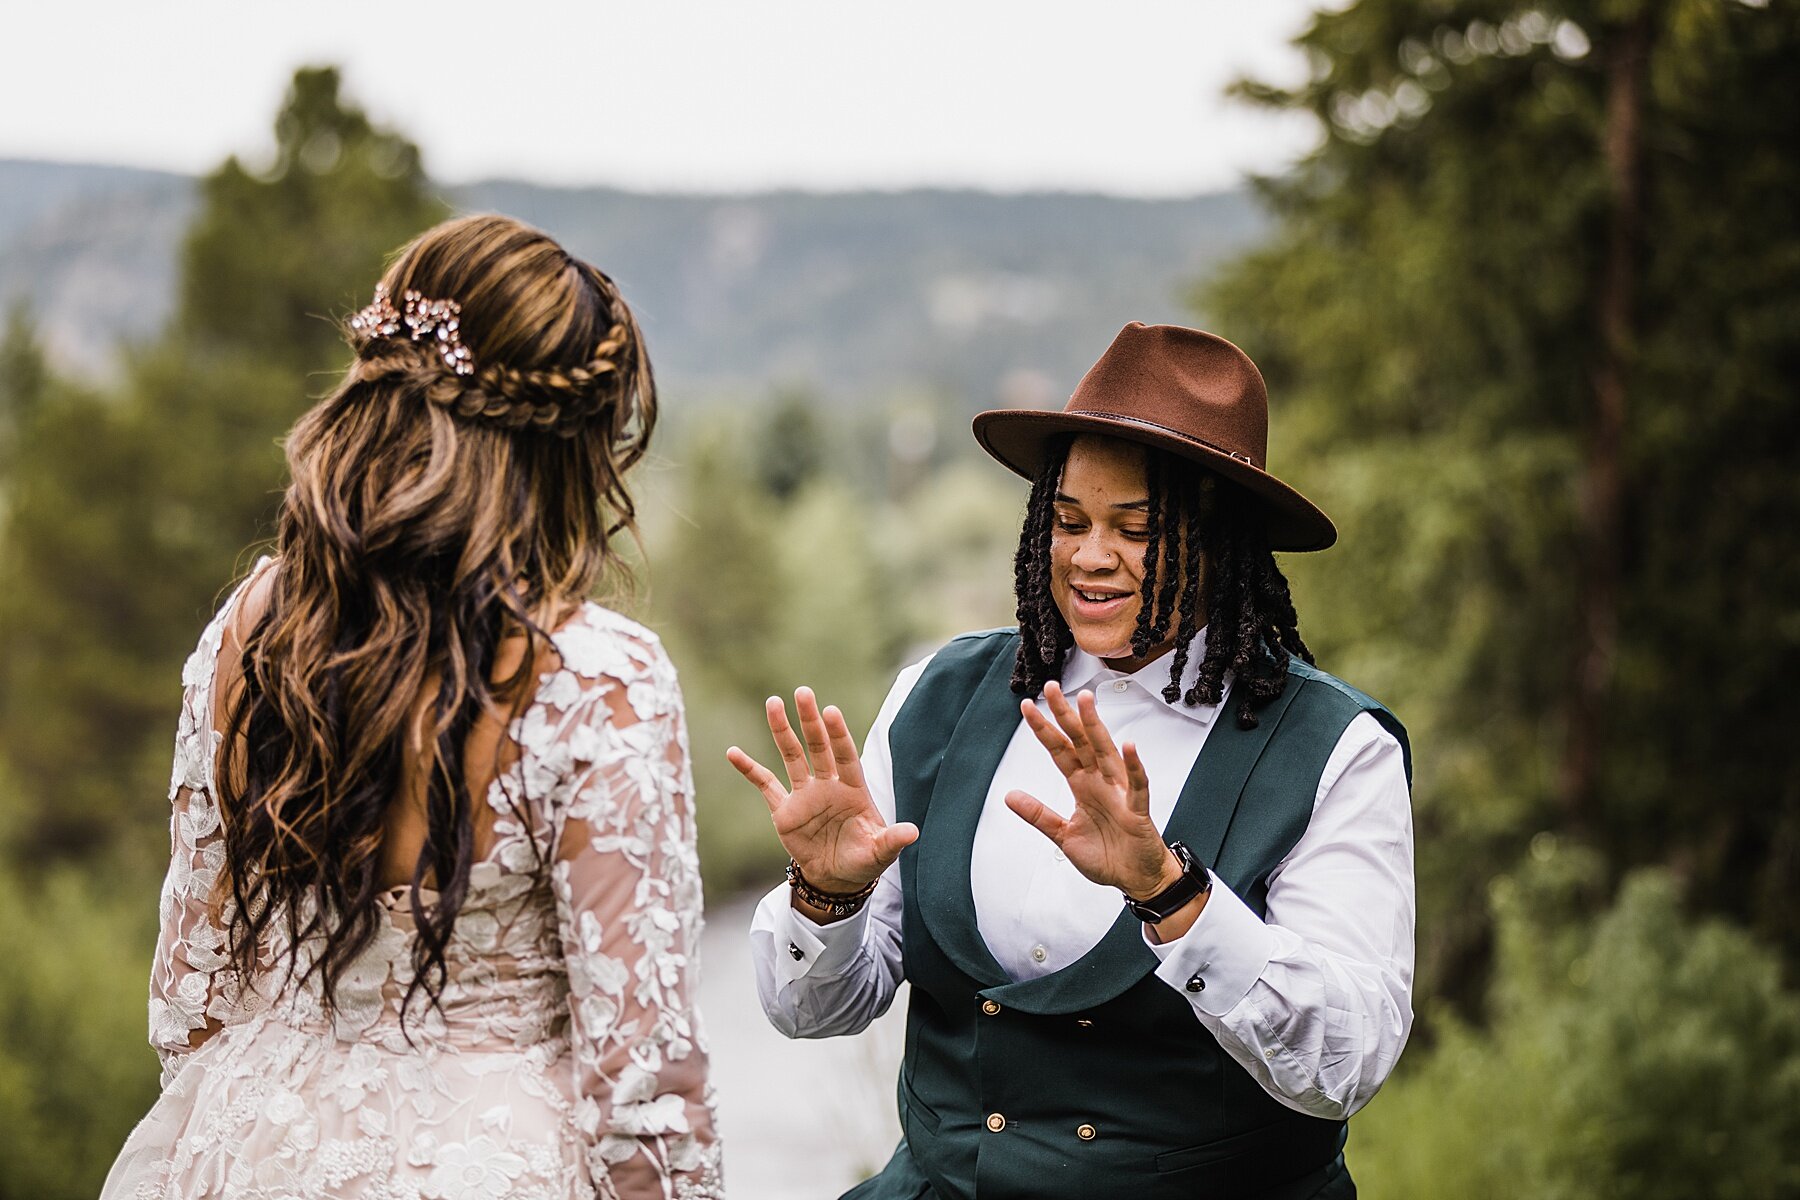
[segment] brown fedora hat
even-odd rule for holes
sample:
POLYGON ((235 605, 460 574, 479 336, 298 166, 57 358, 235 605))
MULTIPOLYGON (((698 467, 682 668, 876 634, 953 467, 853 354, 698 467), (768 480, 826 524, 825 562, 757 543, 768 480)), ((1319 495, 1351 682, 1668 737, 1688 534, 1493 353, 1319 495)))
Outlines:
POLYGON ((1064 433, 1097 433, 1156 446, 1196 462, 1245 489, 1263 503, 1270 549, 1285 551, 1318 551, 1333 545, 1337 535, 1333 523, 1316 505, 1265 469, 1268 421, 1265 383, 1253 362, 1236 345, 1210 333, 1179 326, 1128 324, 1081 381, 1061 412, 1007 409, 982 412, 973 419, 977 442, 1000 463, 1028 479, 1035 478, 1048 439, 1064 433))

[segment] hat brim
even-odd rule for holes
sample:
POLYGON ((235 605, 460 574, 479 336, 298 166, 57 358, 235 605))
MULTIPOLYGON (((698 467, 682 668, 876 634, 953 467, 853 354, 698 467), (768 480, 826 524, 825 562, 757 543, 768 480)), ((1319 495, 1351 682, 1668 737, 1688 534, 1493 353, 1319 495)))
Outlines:
POLYGON ((1046 443, 1058 434, 1077 433, 1101 434, 1160 448, 1192 460, 1245 489, 1263 504, 1269 549, 1284 552, 1308 552, 1328 549, 1338 539, 1335 526, 1323 511, 1286 483, 1246 461, 1163 427, 1101 415, 1077 415, 1060 412, 1007 409, 981 412, 973 420, 973 433, 981 447, 1005 467, 1028 480, 1034 479, 1043 460, 1046 443))

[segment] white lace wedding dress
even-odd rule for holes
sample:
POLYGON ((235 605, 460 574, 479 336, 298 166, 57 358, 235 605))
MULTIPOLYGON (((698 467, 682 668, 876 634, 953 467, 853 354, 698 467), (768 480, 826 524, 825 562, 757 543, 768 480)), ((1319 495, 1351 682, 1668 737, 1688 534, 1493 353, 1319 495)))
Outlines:
POLYGON ((560 666, 542 675, 534 701, 510 729, 510 762, 489 790, 495 844, 476 864, 452 937, 441 1012, 414 1001, 403 1037, 399 1007, 411 975, 412 920, 405 888, 383 894, 380 936, 339 980, 335 1016, 325 1016, 314 987, 282 986, 283 971, 236 979, 208 904, 225 858, 212 777, 221 734, 213 729, 211 686, 225 628, 246 581, 219 610, 187 663, 171 785, 173 849, 151 979, 150 1039, 163 1060, 163 1094, 126 1143, 108 1178, 102 1200, 166 1198, 433 1200, 708 1198, 724 1195, 705 1043, 694 1004, 701 911, 686 732, 676 675, 654 634, 591 601, 552 635, 560 666), (193 1050, 188 1037, 211 1019, 225 1026, 193 1050), (520 820, 505 796, 523 797, 520 820))

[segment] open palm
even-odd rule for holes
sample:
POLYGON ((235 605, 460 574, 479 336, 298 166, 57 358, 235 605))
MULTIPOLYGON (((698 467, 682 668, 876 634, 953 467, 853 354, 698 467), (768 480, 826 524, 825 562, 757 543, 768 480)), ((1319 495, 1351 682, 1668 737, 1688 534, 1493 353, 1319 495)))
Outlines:
POLYGON ((810 688, 796 690, 795 705, 805 743, 789 723, 785 704, 776 696, 766 702, 767 719, 789 783, 785 788, 773 773, 735 745, 727 751, 728 760, 764 796, 778 837, 810 885, 827 892, 850 893, 878 878, 919 834, 912 823, 886 824, 867 787, 854 741, 840 711, 831 706, 821 711, 810 688))
POLYGON ((1052 840, 1084 877, 1140 898, 1158 893, 1180 870, 1149 813, 1149 780, 1134 745, 1127 742, 1121 752, 1099 718, 1092 693, 1083 691, 1073 706, 1054 681, 1045 687, 1045 698, 1054 720, 1046 718, 1029 699, 1020 706, 1027 722, 1066 779, 1075 802, 1074 810, 1066 819, 1026 792, 1015 790, 1005 796, 1008 807, 1052 840))

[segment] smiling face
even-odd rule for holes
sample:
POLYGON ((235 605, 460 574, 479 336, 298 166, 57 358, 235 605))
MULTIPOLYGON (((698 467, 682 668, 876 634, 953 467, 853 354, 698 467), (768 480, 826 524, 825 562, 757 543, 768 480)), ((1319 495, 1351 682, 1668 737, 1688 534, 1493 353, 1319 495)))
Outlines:
POLYGON ((1087 435, 1076 438, 1069 450, 1055 498, 1050 553, 1052 598, 1079 647, 1119 670, 1133 671, 1167 652, 1174 644, 1173 634, 1142 657, 1132 656, 1131 643, 1142 602, 1145 552, 1149 541, 1148 491, 1144 449, 1137 444, 1107 437, 1087 435))

